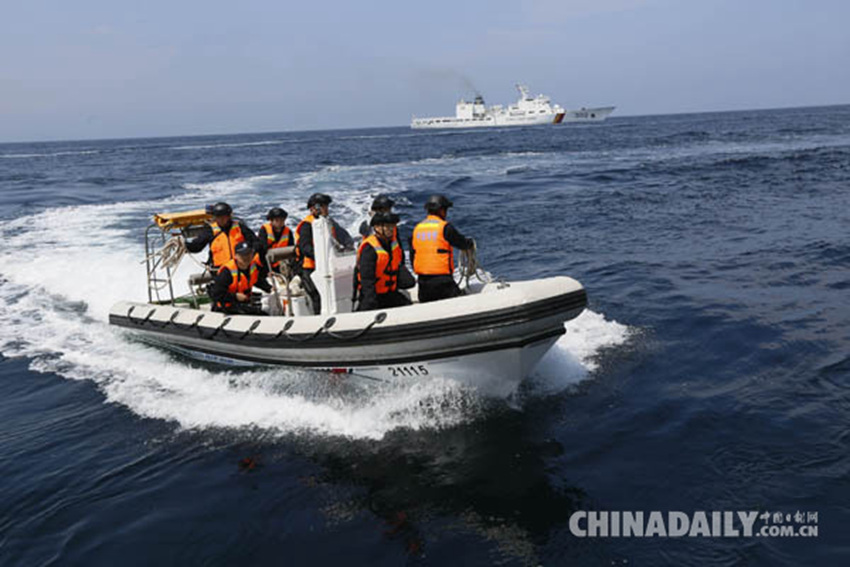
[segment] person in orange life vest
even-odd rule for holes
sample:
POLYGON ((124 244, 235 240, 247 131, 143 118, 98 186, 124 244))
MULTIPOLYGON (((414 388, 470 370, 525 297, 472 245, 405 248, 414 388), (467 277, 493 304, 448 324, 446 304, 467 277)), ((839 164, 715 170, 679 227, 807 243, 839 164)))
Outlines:
MULTIPOLYGON (((258 246, 261 259, 265 264, 267 252, 272 249, 290 246, 294 245, 294 237, 291 230, 285 226, 285 221, 288 215, 286 211, 278 206, 270 209, 267 215, 268 222, 262 225, 258 233, 258 246)), ((280 272, 280 262, 276 262, 270 269, 276 272, 280 272)))
MULTIPOLYGON (((382 194, 378 194, 373 200, 369 213, 370 217, 372 217, 377 213, 391 213, 395 203, 389 196, 382 194)), ((371 228, 370 221, 363 221, 359 228, 359 234, 365 238, 371 234, 371 228)), ((396 238, 398 240, 397 235, 396 238)))
POLYGON ((312 235, 312 222, 319 217, 324 217, 329 219, 332 225, 332 234, 338 245, 344 249, 353 249, 353 239, 346 230, 333 220, 329 218, 329 206, 332 202, 332 197, 322 193, 314 193, 307 202, 307 209, 311 212, 296 226, 295 235, 296 252, 301 268, 308 271, 315 269, 314 250, 312 235))
POLYGON ((192 253, 199 252, 209 245, 210 251, 207 263, 213 273, 234 257, 235 247, 241 242, 247 242, 252 248, 256 248, 256 235, 244 224, 238 220, 234 220, 232 216, 232 208, 227 203, 219 202, 207 210, 213 215, 214 224, 204 226, 196 238, 185 243, 188 251, 192 253))
POLYGON ((252 288, 257 287, 267 292, 271 292, 271 287, 266 280, 267 272, 261 262, 259 256, 247 242, 241 242, 236 247, 234 259, 230 260, 219 268, 214 280, 209 289, 209 295, 213 302, 213 310, 234 314, 262 314, 260 308, 251 304, 252 288))
MULTIPOLYGON (((321 313, 320 296, 310 276, 316 268, 315 260, 312 227, 313 221, 320 217, 329 218, 329 208, 333 198, 325 194, 315 193, 308 200, 307 207, 310 212, 297 226, 295 232, 296 257, 297 267, 299 271, 304 289, 310 298, 315 314, 321 313)), ((346 230, 330 219, 332 226, 332 234, 339 246, 345 248, 353 248, 353 240, 346 230)))
MULTIPOLYGON (((379 194, 374 198, 369 212, 370 220, 362 222, 359 231, 360 235, 365 239, 373 233, 370 223, 372 217, 379 213, 392 213, 392 209, 395 203, 391 198, 383 194, 379 194)), ((402 239, 399 236, 398 226, 394 232, 393 237, 403 249, 402 239)), ((409 286, 402 286, 403 288, 415 286, 415 278, 407 272, 406 273, 414 283, 409 286)))
MULTIPOLYGON (((404 263, 404 253, 399 243, 394 237, 399 219, 398 214, 381 212, 374 214, 370 222, 373 233, 364 240, 359 248, 355 276, 358 280, 359 302, 356 311, 363 311, 396 307, 412 304, 410 300, 399 291, 399 275, 405 280, 406 267, 404 263)), ((407 279, 412 280, 412 275, 407 274, 407 279)))
POLYGON ((418 277, 418 301, 422 303, 459 296, 461 292, 454 280, 454 257, 453 248, 465 250, 474 247, 474 240, 464 236, 446 221, 447 211, 454 204, 443 195, 432 195, 425 204, 425 209, 429 215, 415 227, 411 241, 411 258, 414 270, 418 277))

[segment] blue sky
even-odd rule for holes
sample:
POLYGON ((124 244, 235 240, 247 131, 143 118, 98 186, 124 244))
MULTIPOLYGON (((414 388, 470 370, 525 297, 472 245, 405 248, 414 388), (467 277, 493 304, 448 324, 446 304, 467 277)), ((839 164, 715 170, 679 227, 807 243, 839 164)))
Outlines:
POLYGON ((614 104, 618 115, 651 114, 850 103, 850 2, 825 0, 522 0, 401 2, 362 0, 358 2, 242 0, 171 1, 29 0, 0 6, 0 142, 36 140, 205 134, 406 125, 412 115, 452 114, 457 97, 468 95, 470 82, 492 103, 506 103, 515 99, 514 83, 523 82, 568 108, 614 104))

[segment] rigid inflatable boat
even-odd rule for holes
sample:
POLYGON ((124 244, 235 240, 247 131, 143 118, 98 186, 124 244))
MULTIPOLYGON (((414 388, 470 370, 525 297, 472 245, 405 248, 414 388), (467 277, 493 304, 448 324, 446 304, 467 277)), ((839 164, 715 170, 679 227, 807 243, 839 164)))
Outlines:
MULTIPOLYGON (((174 254, 175 245, 209 219, 201 211, 172 215, 158 215, 146 234, 149 302, 119 302, 110 310, 109 323, 128 330, 141 340, 211 362, 234 365, 278 365, 309 368, 388 381, 421 380, 436 376, 456 380, 487 395, 500 396, 511 394, 565 330, 564 324, 581 313, 586 305, 586 294, 580 283, 566 276, 515 282, 494 281, 481 269, 468 270, 461 283, 464 296, 422 304, 365 312, 352 312, 352 281, 356 252, 341 249, 333 238, 329 220, 314 220, 313 227, 316 267, 312 279, 321 297, 321 315, 315 315, 298 277, 286 273, 272 276, 273 292, 261 298, 269 315, 230 315, 212 311, 203 285, 212 279, 208 273, 189 277, 190 294, 179 297, 174 296, 174 273, 183 254, 174 254)), ((271 250, 269 262, 284 260, 294 253, 291 247, 271 250)), ((417 296, 416 288, 407 291, 414 302, 417 296)))

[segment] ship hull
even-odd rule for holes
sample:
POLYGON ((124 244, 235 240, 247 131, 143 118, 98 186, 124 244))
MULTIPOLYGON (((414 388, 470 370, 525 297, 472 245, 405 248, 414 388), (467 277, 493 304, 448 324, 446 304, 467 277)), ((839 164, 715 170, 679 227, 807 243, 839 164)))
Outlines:
POLYGON ((608 107, 584 108, 577 110, 568 110, 563 112, 532 115, 489 115, 468 119, 460 119, 452 117, 417 118, 412 121, 411 129, 461 129, 494 127, 527 126, 550 124, 583 123, 597 123, 605 121, 616 107, 610 106, 608 107))
POLYGON ((569 110, 565 112, 563 119, 563 123, 590 122, 603 122, 615 109, 614 105, 609 107, 585 108, 578 110, 569 110))
POLYGON ((414 119, 411 124, 412 129, 459 129, 489 127, 526 126, 549 124, 557 124, 566 119, 563 112, 532 115, 490 115, 478 118, 466 119, 461 119, 450 117, 441 117, 414 119))

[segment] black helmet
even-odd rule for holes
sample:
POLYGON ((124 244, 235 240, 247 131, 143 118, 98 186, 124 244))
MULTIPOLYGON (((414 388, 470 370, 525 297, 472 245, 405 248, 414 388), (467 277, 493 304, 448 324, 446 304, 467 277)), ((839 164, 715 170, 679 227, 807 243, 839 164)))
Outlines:
POLYGON ((240 256, 245 255, 252 254, 253 250, 252 246, 244 241, 237 244, 234 249, 235 254, 240 256))
POLYGON ((275 207, 270 209, 267 215, 267 219, 270 220, 277 218, 283 218, 283 219, 287 218, 288 214, 285 210, 279 207, 275 207))
POLYGON ((434 194, 429 197, 425 204, 425 210, 429 212, 436 212, 442 209, 447 209, 453 206, 453 204, 448 198, 443 195, 439 194, 434 194))
POLYGON ((311 208, 316 205, 328 205, 332 203, 332 198, 326 194, 320 193, 313 193, 308 200, 307 205, 307 209, 311 208))
POLYGON ((224 202, 218 202, 208 209, 208 212, 214 216, 226 216, 232 214, 232 209, 230 205, 224 202))
POLYGON ((400 219, 398 214, 393 213, 383 212, 379 212, 372 216, 370 222, 370 226, 374 227, 374 226, 382 224, 398 224, 400 219))
POLYGON ((375 211, 383 209, 389 210, 396 204, 388 195, 380 194, 374 198, 371 206, 371 210, 375 211))

